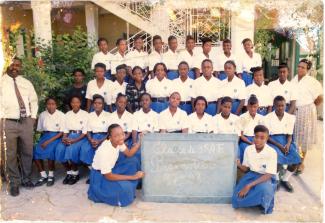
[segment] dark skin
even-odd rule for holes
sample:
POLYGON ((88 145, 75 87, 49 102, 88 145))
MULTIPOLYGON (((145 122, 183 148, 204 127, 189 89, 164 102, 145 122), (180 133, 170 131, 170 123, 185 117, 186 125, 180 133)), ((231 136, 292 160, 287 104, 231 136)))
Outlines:
MULTIPOLYGON (((204 55, 208 58, 210 58, 209 54, 211 51, 212 46, 212 42, 207 42, 203 44, 202 47, 202 51, 204 55)), ((201 76, 200 69, 198 68, 195 69, 196 77, 197 78, 201 76)))
POLYGON ((198 100, 196 104, 195 105, 195 111, 198 118, 201 119, 203 118, 205 109, 206 109, 206 105, 204 100, 198 100))
MULTIPOLYGON (((264 84, 264 77, 263 70, 258 71, 254 72, 253 76, 254 82, 254 83, 260 87, 261 86, 264 84)), ((272 111, 272 106, 268 106, 267 109, 267 113, 273 112, 272 111)))
MULTIPOLYGON (((117 114, 119 118, 121 118, 126 110, 127 100, 127 98, 125 97, 119 97, 116 102, 117 114)), ((125 132, 125 140, 126 140, 131 136, 131 132, 127 132, 126 134, 125 132)))
MULTIPOLYGON (((49 113, 53 115, 56 110, 57 106, 55 101, 51 99, 49 99, 46 104, 46 108, 49 113)), ((51 138, 41 144, 41 147, 44 151, 48 145, 58 139, 64 134, 60 132, 51 138)), ((44 170, 44 164, 43 160, 34 160, 37 168, 39 172, 45 171, 44 170)), ((54 160, 48 160, 48 165, 49 171, 54 171, 55 167, 55 163, 54 160)))
MULTIPOLYGON (((223 42, 222 48, 223 48, 224 55, 227 57, 230 57, 231 55, 231 43, 223 42)), ((218 71, 214 73, 217 74, 215 75, 219 75, 221 73, 218 71)))
MULTIPOLYGON (((112 181, 117 181, 132 180, 136 180, 140 179, 144 177, 144 172, 139 170, 136 174, 132 175, 127 175, 115 174, 111 172, 106 174, 104 174, 105 178, 112 181)), ((124 133, 122 128, 121 127, 117 127, 111 130, 109 141, 110 140, 113 147, 117 149, 118 145, 123 145, 125 140, 125 133, 124 133)), ((132 157, 140 148, 140 143, 136 143, 130 150, 126 149, 123 153, 128 157, 132 157)), ((139 136, 142 137, 142 135, 139 136)))
MULTIPOLYGON (((247 108, 249 113, 251 117, 255 118, 256 114, 257 114, 257 110, 259 106, 258 104, 254 104, 252 105, 248 104, 247 108)), ((248 139, 244 134, 242 130, 241 133, 240 139, 244 142, 250 145, 251 145, 254 143, 248 139)))
POLYGON ((230 115, 232 106, 232 103, 230 102, 226 102, 222 104, 221 105, 221 115, 224 119, 228 119, 230 115))
MULTIPOLYGON (((285 68, 280 68, 278 72, 278 75, 280 83, 283 84, 287 81, 289 71, 288 68, 284 67, 285 68)), ((290 107, 288 113, 290 114, 294 114, 296 107, 296 100, 291 100, 290 103, 290 107)))
POLYGON ((105 41, 101 41, 99 42, 99 46, 98 46, 100 51, 104 53, 105 54, 109 53, 108 52, 108 43, 105 41))
MULTIPOLYGON (((135 87, 139 90, 141 88, 143 79, 143 73, 141 69, 135 69, 132 75, 133 75, 132 78, 134 79, 135 83, 135 87)), ((130 103, 127 104, 128 111, 132 112, 132 113, 136 111, 133 111, 130 103)))
MULTIPOLYGON (((272 178, 272 174, 266 173, 254 181, 244 186, 243 189, 238 192, 238 197, 243 198, 244 198, 253 187, 259 184, 267 181, 271 179, 272 178)), ((268 139, 268 134, 264 132, 258 132, 255 134, 254 141, 254 142, 257 153, 259 153, 263 150, 266 143, 268 139)), ((244 172, 248 172, 249 171, 249 167, 242 165, 238 159, 237 161, 237 167, 244 172)))
POLYGON ((161 81, 165 78, 167 74, 166 73, 163 66, 162 65, 158 65, 156 68, 156 70, 155 75, 158 80, 161 81))
POLYGON ((168 42, 169 49, 175 53, 178 46, 177 39, 173 39, 168 42))
MULTIPOLYGON (((74 76, 74 80, 73 87, 76 88, 82 88, 84 85, 84 76, 82 72, 77 71, 77 72, 74 73, 73 78, 74 76)), ((66 109, 67 111, 71 109, 70 108, 69 105, 66 105, 66 109)))
POLYGON ((178 67, 179 78, 183 81, 181 82, 185 82, 186 81, 188 77, 189 67, 185 64, 180 64, 178 67))
MULTIPOLYGON (((155 39, 155 41, 153 43, 154 50, 158 53, 161 54, 162 50, 163 43, 161 39, 155 39)), ((153 76, 157 74, 155 74, 151 71, 150 73, 151 77, 151 79, 155 77, 153 76)))
MULTIPOLYGON (((126 72, 128 72, 124 69, 119 69, 121 70, 117 70, 116 76, 116 80, 121 86, 124 82, 124 79, 126 75, 126 72)), ((112 105, 109 105, 109 110, 112 114, 113 111, 113 109, 112 105)))
MULTIPOLYGON (((252 58, 253 57, 253 53, 252 48, 253 50, 253 45, 251 41, 246 41, 243 45, 244 50, 247 55, 252 58)), ((239 73, 238 75, 241 79, 242 77, 242 73, 239 73)))
MULTIPOLYGON (((98 67, 95 70, 96 81, 98 88, 101 88, 104 84, 105 80, 105 76, 104 76, 106 71, 105 69, 98 67)), ((86 111, 89 112, 91 107, 92 101, 91 99, 87 99, 86 111)))

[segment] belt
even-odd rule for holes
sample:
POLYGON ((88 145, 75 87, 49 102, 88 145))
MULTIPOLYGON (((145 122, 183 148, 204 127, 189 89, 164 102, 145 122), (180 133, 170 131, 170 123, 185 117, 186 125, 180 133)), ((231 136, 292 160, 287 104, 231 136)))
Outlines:
POLYGON ((76 134, 82 133, 82 130, 70 130, 69 133, 78 133, 76 134))
POLYGON ((157 98, 152 98, 152 102, 168 102, 168 97, 159 97, 157 98))
POLYGON ((181 101, 180 104, 181 105, 189 104, 190 106, 191 102, 192 101, 181 101))
POLYGON ((58 131, 44 131, 41 133, 61 133, 58 131))
POLYGON ((182 130, 175 130, 177 131, 166 132, 169 133, 182 133, 182 130))
POLYGON ((207 105, 212 104, 216 104, 218 102, 216 101, 211 101, 207 103, 209 104, 207 105))

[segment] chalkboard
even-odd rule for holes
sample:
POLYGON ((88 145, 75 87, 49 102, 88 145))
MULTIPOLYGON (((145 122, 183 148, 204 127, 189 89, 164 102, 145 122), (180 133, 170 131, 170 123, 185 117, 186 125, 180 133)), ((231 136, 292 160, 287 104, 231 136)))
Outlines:
POLYGON ((167 134, 151 133, 145 135, 142 140, 142 146, 141 150, 142 156, 142 169, 145 173, 145 177, 143 180, 143 201, 174 203, 230 203, 235 184, 236 174, 236 161, 238 145, 238 135, 210 134, 184 134, 180 133, 174 134, 167 134))

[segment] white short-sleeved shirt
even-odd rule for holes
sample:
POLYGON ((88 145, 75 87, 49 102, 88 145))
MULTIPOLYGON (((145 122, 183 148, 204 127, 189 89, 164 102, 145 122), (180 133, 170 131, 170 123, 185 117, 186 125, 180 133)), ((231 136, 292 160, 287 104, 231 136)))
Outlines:
POLYGON ((114 148, 110 140, 105 140, 97 149, 94 157, 92 165, 93 169, 98 170, 102 173, 100 174, 106 174, 111 173, 117 161, 119 156, 119 152, 124 152, 127 148, 125 144, 121 145, 116 147, 118 148, 114 148))
POLYGON ((169 97, 172 92, 173 88, 173 86, 172 81, 164 77, 160 82, 157 77, 154 77, 154 78, 147 81, 146 86, 146 90, 151 96, 155 98, 158 97, 169 97))
POLYGON ((127 64, 127 59, 126 55, 121 55, 118 51, 116 54, 112 56, 111 63, 111 72, 112 74, 116 74, 116 67, 122 64, 127 64))
POLYGON ((297 90, 295 89, 294 88, 293 84, 288 80, 286 80, 282 85, 278 78, 277 79, 269 83, 268 85, 270 89, 273 100, 276 96, 280 96, 279 95, 284 97, 286 101, 286 103, 290 103, 292 101, 297 100, 297 90))
POLYGON ((64 133, 68 133, 72 130, 79 131, 81 130, 83 134, 86 134, 88 129, 88 123, 87 125, 88 117, 89 113, 88 113, 85 111, 80 109, 77 113, 73 112, 72 110, 67 112, 65 115, 65 124, 64 133))
POLYGON ((231 113, 227 119, 223 118, 221 114, 217 114, 217 115, 213 117, 214 128, 213 132, 219 134, 237 134, 239 137, 241 133, 239 122, 239 117, 236 115, 232 114, 231 113))
POLYGON ((251 57, 245 52, 243 52, 240 57, 238 66, 237 67, 239 73, 245 71, 249 73, 251 73, 250 69, 253 67, 262 66, 262 60, 260 54, 258 53, 253 52, 253 56, 251 57))
POLYGON ((159 120, 158 124, 159 126, 159 130, 164 129, 168 132, 178 131, 184 129, 189 128, 189 125, 187 113, 179 108, 177 108, 176 113, 172 116, 171 112, 170 112, 169 108, 167 108, 159 114, 159 120))
POLYGON ((86 98, 92 100, 93 100, 93 95, 98 94, 104 97, 106 105, 107 104, 109 104, 111 99, 110 100, 109 93, 109 92, 111 88, 112 81, 105 79, 104 83, 100 88, 98 87, 96 79, 89 81, 88 86, 87 84, 86 98))
POLYGON ((41 132, 42 131, 61 132, 63 132, 65 127, 65 117, 64 113, 58 110, 57 110, 52 114, 51 114, 46 110, 39 115, 39 116, 37 128, 37 131, 41 132))
POLYGON ((173 89, 172 91, 176 91, 176 92, 180 93, 181 97, 181 101, 191 101, 191 98, 195 97, 194 90, 194 80, 188 77, 184 82, 179 78, 177 78, 173 80, 172 79, 173 89))
POLYGON ((250 136, 254 136, 254 128, 258 125, 264 124, 264 116, 260 115, 261 114, 256 114, 254 118, 250 115, 248 111, 239 116, 239 125, 240 129, 243 133, 243 135, 250 136))
POLYGON ((206 59, 211 59, 209 60, 213 61, 213 70, 215 70, 215 64, 212 58, 211 53, 210 54, 209 56, 208 54, 208 58, 203 52, 199 52, 201 53, 198 53, 195 55, 193 67, 198 68, 201 72, 201 67, 202 61, 206 59))
POLYGON ((153 71, 153 69, 155 65, 155 64, 163 62, 163 55, 162 53, 158 53, 158 52, 154 50, 154 51, 151 52, 148 57, 148 61, 149 71, 153 71))
POLYGON ((200 119, 198 117, 196 112, 194 112, 188 116, 189 128, 189 133, 209 133, 213 131, 213 119, 211 115, 207 113, 204 113, 203 117, 200 119))
POLYGON ((233 99, 237 99, 239 100, 246 99, 247 97, 246 93, 247 95, 245 84, 245 82, 241 79, 235 76, 234 76, 232 80, 228 82, 228 78, 225 79, 221 81, 221 85, 222 85, 220 92, 220 97, 225 97, 227 96, 233 99))
POLYGON ((204 96, 208 102, 217 101, 220 96, 220 93, 221 81, 213 76, 208 80, 203 76, 202 76, 194 80, 194 93, 195 97, 202 96, 204 96))
POLYGON ((132 128, 133 116, 132 114, 125 110, 120 119, 118 116, 117 111, 114 112, 109 115, 109 127, 112 124, 116 124, 120 125, 124 132, 132 132, 132 128))
POLYGON ((122 83, 122 85, 117 81, 115 79, 115 81, 111 83, 111 87, 109 93, 109 100, 110 100, 108 104, 115 104, 116 102, 117 95, 120 93, 124 94, 126 93, 126 89, 127 83, 125 82, 122 83))
POLYGON ((98 133, 107 132, 109 125, 109 119, 110 115, 108 112, 102 111, 99 116, 97 115, 95 111, 92 112, 88 114, 88 132, 98 133))
POLYGON ((275 175, 277 172, 277 154, 275 150, 266 144, 263 149, 263 150, 258 153, 254 144, 247 147, 244 153, 244 156, 242 165, 245 166, 249 167, 251 171, 258 172, 256 173, 266 174, 266 173, 275 175))
POLYGON ((177 70, 178 68, 179 63, 180 63, 179 59, 179 55, 177 51, 173 52, 173 51, 169 49, 166 53, 163 54, 163 64, 164 62, 168 70, 177 70))
POLYGON ((139 132, 147 131, 150 132, 157 132, 159 131, 158 122, 158 113, 157 113, 151 109, 148 113, 145 113, 142 108, 141 110, 135 112, 133 115, 132 130, 139 132))
POLYGON ((144 69, 148 66, 148 60, 147 62, 148 57, 148 53, 144 51, 143 50, 139 51, 136 49, 135 49, 131 51, 124 57, 126 57, 127 65, 131 67, 132 68, 136 66, 138 66, 144 69))
POLYGON ((245 103, 246 106, 249 98, 252 94, 256 95, 257 98, 259 103, 259 106, 262 107, 272 106, 273 104, 273 99, 271 95, 271 91, 269 87, 267 85, 263 84, 260 86, 256 85, 254 81, 251 85, 247 86, 247 99, 245 103))
POLYGON ((295 122, 295 116, 285 112, 283 117, 282 120, 279 120, 279 119, 274 111, 265 116, 264 121, 265 126, 269 129, 270 136, 271 135, 280 134, 293 135, 293 133, 295 122))
POLYGON ((196 52, 195 54, 193 49, 193 55, 192 55, 186 50, 184 50, 180 52, 179 55, 179 60, 180 62, 185 61, 188 63, 190 69, 194 67, 195 63, 196 56, 196 52))
POLYGON ((217 57, 215 65, 216 66, 214 70, 219 71, 224 71, 224 64, 229 60, 231 60, 235 62, 236 66, 240 65, 238 64, 238 60, 235 55, 234 53, 231 53, 229 57, 227 57, 224 53, 223 51, 222 53, 218 54, 217 57))
POLYGON ((110 70, 111 68, 111 61, 113 56, 114 55, 108 52, 105 54, 101 51, 99 52, 98 52, 93 56, 91 68, 94 69, 96 64, 98 63, 102 63, 106 65, 106 70, 110 70))
POLYGON ((304 76, 299 82, 298 79, 298 75, 296 75, 291 82, 296 90, 297 90, 297 98, 296 105, 298 106, 302 106, 312 104, 318 96, 323 95, 323 89, 321 83, 314 78, 308 75, 304 76))

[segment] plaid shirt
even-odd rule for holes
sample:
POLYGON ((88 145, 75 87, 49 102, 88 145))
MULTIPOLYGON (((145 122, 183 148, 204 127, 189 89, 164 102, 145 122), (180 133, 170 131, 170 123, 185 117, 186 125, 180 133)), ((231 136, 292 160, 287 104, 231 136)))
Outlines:
POLYGON ((126 94, 128 101, 128 102, 131 106, 132 112, 134 112, 140 109, 140 98, 141 94, 145 93, 146 92, 145 85, 143 82, 139 90, 135 85, 136 84, 128 84, 126 87, 126 94))

